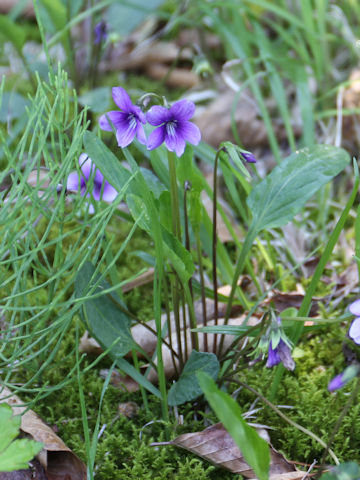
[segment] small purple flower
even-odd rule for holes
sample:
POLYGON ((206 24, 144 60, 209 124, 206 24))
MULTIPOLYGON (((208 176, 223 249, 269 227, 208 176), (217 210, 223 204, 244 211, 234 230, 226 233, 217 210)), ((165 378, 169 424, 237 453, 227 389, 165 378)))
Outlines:
POLYGON ((145 115, 140 108, 132 103, 130 98, 124 88, 120 87, 114 87, 112 90, 112 94, 114 101, 122 111, 110 111, 100 117, 99 124, 101 129, 107 131, 112 131, 112 126, 109 121, 112 123, 116 131, 116 136, 119 146, 124 148, 130 144, 136 135, 140 143, 146 144, 146 139, 143 126, 146 122, 145 115))
POLYGON ((346 368, 343 372, 334 377, 329 383, 328 386, 328 390, 331 392, 339 389, 345 386, 347 383, 358 375, 360 368, 358 365, 350 365, 350 366, 346 368))
POLYGON ((360 345, 360 298, 349 305, 349 309, 351 313, 357 317, 353 321, 350 327, 348 334, 351 339, 358 345, 360 345))
POLYGON ((291 371, 295 369, 295 363, 291 355, 291 350, 289 346, 281 339, 278 344, 275 348, 272 348, 272 342, 269 343, 268 358, 266 365, 269 369, 270 368, 277 365, 282 362, 285 368, 291 371))
POLYGON ((241 152, 241 154, 244 159, 247 163, 256 163, 256 159, 254 155, 250 152, 241 152))
POLYGON ((201 141, 201 134, 199 128, 189 120, 194 115, 195 107, 194 103, 185 99, 174 103, 170 108, 159 106, 155 106, 151 107, 146 116, 147 121, 152 125, 158 127, 150 135, 148 139, 147 146, 148 150, 152 150, 158 147, 164 142, 169 151, 175 151, 178 158, 184 153, 186 142, 196 145, 201 141))
POLYGON ((94 36, 95 34, 94 43, 97 45, 106 40, 108 35, 107 32, 107 26, 106 21, 102 20, 96 24, 94 28, 94 36))
MULTIPOLYGON (((113 201, 118 194, 117 190, 105 180, 101 172, 96 167, 86 153, 82 153, 79 158, 79 163, 81 170, 81 175, 79 179, 79 172, 73 172, 68 175, 66 186, 67 190, 76 192, 80 190, 81 195, 90 197, 90 192, 86 193, 87 189, 87 184, 91 178, 93 181, 92 196, 96 201, 103 200, 109 203, 113 201)), ((89 210, 90 214, 94 212, 94 208, 90 203, 89 210)))

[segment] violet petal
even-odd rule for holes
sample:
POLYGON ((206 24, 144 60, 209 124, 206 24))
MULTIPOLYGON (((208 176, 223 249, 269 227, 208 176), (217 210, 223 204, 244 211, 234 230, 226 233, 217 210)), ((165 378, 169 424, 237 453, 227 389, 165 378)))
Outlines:
POLYGON ((152 150, 160 146, 163 142, 165 138, 165 126, 160 126, 150 133, 150 134, 147 141, 147 148, 148 150, 152 150))
POLYGON ((120 87, 113 87, 112 90, 112 94, 114 101, 118 107, 124 111, 126 113, 130 113, 133 106, 133 104, 128 94, 124 88, 120 87))
POLYGON ((118 193, 116 189, 106 181, 104 186, 102 200, 103 200, 110 203, 117 197, 118 193))
POLYGON ((171 135, 170 134, 166 134, 165 139, 165 144, 169 151, 175 151, 176 155, 179 157, 183 154, 185 149, 186 143, 185 141, 180 134, 176 131, 175 130, 175 134, 171 135))
POLYGON ((338 389, 342 388, 345 384, 343 381, 343 373, 336 375, 329 383, 328 386, 328 390, 331 392, 338 389))
POLYGON ((141 125, 143 124, 138 123, 136 131, 136 135, 139 142, 142 144, 146 145, 147 141, 145 134, 144 127, 141 125))
POLYGON ((351 325, 348 333, 350 338, 358 345, 360 345, 360 317, 354 319, 351 325))
POLYGON ((349 309, 352 314, 360 317, 360 299, 357 299, 349 305, 349 309))
POLYGON ((122 127, 117 129, 116 133, 116 137, 118 142, 118 146, 123 148, 129 145, 133 140, 135 136, 137 129, 137 125, 136 123, 133 125, 128 122, 125 128, 123 125, 122 127))
POLYGON ((146 115, 146 119, 149 124, 154 126, 158 126, 166 122, 170 119, 169 111, 167 108, 160 106, 156 105, 152 107, 149 110, 146 115))
POLYGON ((187 122, 181 122, 181 123, 178 128, 178 132, 180 133, 184 140, 189 142, 194 145, 198 145, 201 139, 201 135, 200 130, 196 125, 190 122, 186 121, 187 122))
POLYGON ((81 185, 79 181, 79 176, 78 172, 71 172, 68 176, 67 180, 66 189, 72 191, 76 192, 79 188, 79 183, 81 189, 81 185))
POLYGON ((115 111, 110 111, 102 115, 99 119, 99 124, 101 129, 107 131, 112 131, 114 127, 117 131, 118 128, 124 128, 124 126, 128 124, 128 114, 123 112, 115 111), (111 123, 112 121, 113 126, 109 123, 109 119, 111 123))
POLYGON ((171 117, 179 121, 185 121, 190 119, 194 115, 195 109, 195 104, 192 102, 188 100, 184 99, 177 102, 172 105, 170 109, 171 117))

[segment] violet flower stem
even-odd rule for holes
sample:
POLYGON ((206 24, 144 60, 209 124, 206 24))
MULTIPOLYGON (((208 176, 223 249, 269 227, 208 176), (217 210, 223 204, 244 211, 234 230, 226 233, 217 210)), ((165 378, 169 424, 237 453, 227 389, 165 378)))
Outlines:
MULTIPOLYGON (((170 182, 171 209, 172 215, 172 233, 180 242, 181 240, 180 214, 176 168, 176 160, 177 158, 174 152, 168 151, 168 163, 170 182)), ((180 302, 178 289, 179 287, 179 281, 176 275, 172 287, 174 313, 180 360, 180 369, 182 369, 184 362, 182 351, 180 315, 180 302)), ((184 325, 184 332, 186 336, 186 325, 184 325)))
MULTIPOLYGON (((225 149, 221 148, 217 150, 214 163, 213 195, 213 220, 212 243, 212 266, 213 280, 214 302, 214 325, 218 325, 218 294, 217 290, 218 286, 217 281, 217 254, 216 250, 217 244, 217 173, 218 161, 220 153, 225 149)), ((213 351, 216 355, 217 347, 217 335, 214 335, 213 351)))
MULTIPOLYGON (((202 306, 203 320, 203 324, 205 328, 207 325, 207 314, 206 301, 205 288, 204 273, 202 260, 201 241, 200 236, 198 228, 195 233, 196 237, 196 245, 198 261, 200 278, 201 298, 202 306)), ((208 353, 208 334, 204 332, 204 351, 208 353)))

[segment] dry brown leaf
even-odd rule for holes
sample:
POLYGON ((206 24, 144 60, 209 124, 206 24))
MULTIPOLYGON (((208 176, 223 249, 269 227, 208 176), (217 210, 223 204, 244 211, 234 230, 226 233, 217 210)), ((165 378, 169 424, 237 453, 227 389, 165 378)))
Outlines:
POLYGON ((122 290, 123 293, 126 293, 140 286, 144 285, 153 281, 154 275, 154 268, 149 268, 147 271, 137 277, 133 280, 123 285, 122 290))
POLYGON ((86 466, 65 444, 53 431, 50 427, 46 425, 36 413, 31 410, 27 410, 22 401, 6 387, 2 386, 2 390, 0 393, 0 398, 11 406, 15 414, 22 414, 21 419, 21 430, 29 435, 35 440, 43 443, 44 447, 38 457, 45 470, 49 480, 86 480, 86 466))
POLYGON ((184 68, 171 68, 170 66, 159 63, 149 63, 146 68, 146 74, 150 77, 161 81, 165 80, 166 85, 177 88, 191 88, 195 86, 200 82, 199 77, 196 73, 191 70, 184 68))
MULTIPOLYGON (((253 471, 245 461, 241 452, 230 435, 220 422, 207 428, 201 432, 190 433, 181 435, 175 439, 167 443, 187 450, 207 460, 218 467, 222 467, 234 473, 240 474, 247 478, 254 478, 255 475, 253 471)), ((304 472, 297 470, 294 465, 290 463, 278 452, 270 445, 270 453, 271 459, 269 475, 271 480, 296 480, 304 477, 304 472)), ((263 430, 258 430, 259 434, 264 437, 263 430)))
MULTIPOLYGON (((19 2, 18 0, 1 0, 0 3, 0 13, 7 13, 11 11, 14 7, 16 7, 19 2)), ((30 17, 35 18, 33 3, 30 1, 28 1, 22 10, 22 14, 27 17, 30 17)))
MULTIPOLYGON (((274 304, 275 309, 280 312, 288 308, 293 307, 299 309, 305 295, 297 292, 282 292, 274 289, 271 295, 260 305, 265 306, 270 304, 274 304)), ((326 298, 314 297, 312 299, 312 305, 308 316, 316 316, 318 312, 318 302, 326 300, 326 298)))
POLYGON ((139 406, 134 402, 130 401, 131 402, 120 403, 118 406, 118 410, 119 414, 128 418, 132 418, 138 415, 139 410, 139 406))

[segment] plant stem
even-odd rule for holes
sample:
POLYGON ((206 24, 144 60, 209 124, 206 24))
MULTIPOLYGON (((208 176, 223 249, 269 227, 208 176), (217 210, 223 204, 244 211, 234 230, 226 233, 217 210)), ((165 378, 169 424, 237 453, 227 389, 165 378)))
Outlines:
MULTIPOLYGON (((203 269, 202 258, 201 243, 199 230, 195 231, 196 241, 196 245, 198 261, 200 278, 201 298, 202 304, 203 320, 203 324, 206 328, 207 324, 207 316, 206 299, 205 290, 204 273, 203 269)), ((204 333, 204 351, 208 353, 208 337, 207 333, 204 333)))
MULTIPOLYGON (((217 268, 217 254, 216 250, 217 244, 217 174, 218 162, 220 154, 225 148, 221 148, 217 150, 214 163, 213 186, 213 219, 212 242, 212 266, 213 280, 214 302, 214 325, 218 325, 218 297, 217 268)), ((214 335, 213 353, 216 353, 217 349, 217 335, 214 335)))

